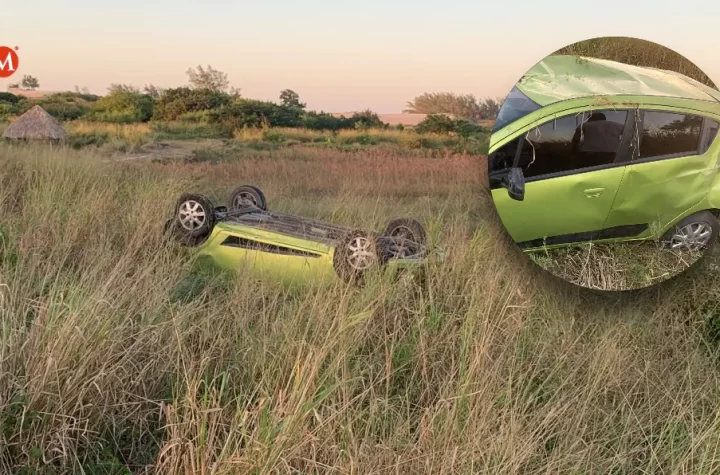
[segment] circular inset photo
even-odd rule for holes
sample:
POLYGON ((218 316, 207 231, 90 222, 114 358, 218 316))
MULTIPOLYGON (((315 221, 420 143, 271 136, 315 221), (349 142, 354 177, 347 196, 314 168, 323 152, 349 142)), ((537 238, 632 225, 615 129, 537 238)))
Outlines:
POLYGON ((516 83, 504 101, 493 126, 488 159, 490 189, 501 222, 515 243, 535 262, 558 277, 587 288, 616 291, 637 289, 660 283, 688 269, 715 244, 720 228, 720 142, 717 138, 720 121, 720 91, 698 67, 678 53, 651 42, 630 38, 596 38, 568 46, 539 61, 516 83))

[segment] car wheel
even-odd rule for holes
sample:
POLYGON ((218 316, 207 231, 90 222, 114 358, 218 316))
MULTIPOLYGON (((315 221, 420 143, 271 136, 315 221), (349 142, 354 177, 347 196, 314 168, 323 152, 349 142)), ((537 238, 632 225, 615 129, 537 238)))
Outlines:
POLYGON ((690 251, 703 249, 711 247, 715 243, 720 232, 720 221, 713 214, 708 211, 702 211, 685 218, 672 227, 663 237, 663 244, 670 249, 682 251, 690 251))
POLYGON ((425 229, 418 221, 410 218, 398 218, 390 221, 385 229, 384 235, 393 238, 392 252, 394 257, 399 258, 411 256, 418 253, 427 241, 425 229))
POLYGON ((351 283, 356 283, 360 281, 368 271, 381 267, 385 262, 384 254, 381 249, 381 245, 378 240, 375 234, 359 230, 355 230, 348 233, 343 237, 334 252, 333 265, 339 276, 344 280, 351 283))
POLYGON ((266 199, 262 191, 257 187, 249 185, 242 185, 233 190, 230 194, 228 202, 230 210, 237 210, 245 207, 251 205, 261 209, 262 210, 267 210, 267 204, 266 199))
POLYGON ((174 221, 179 239, 190 242, 202 237, 209 235, 215 223, 215 210, 209 199, 200 194, 184 193, 179 199, 176 204, 174 221))

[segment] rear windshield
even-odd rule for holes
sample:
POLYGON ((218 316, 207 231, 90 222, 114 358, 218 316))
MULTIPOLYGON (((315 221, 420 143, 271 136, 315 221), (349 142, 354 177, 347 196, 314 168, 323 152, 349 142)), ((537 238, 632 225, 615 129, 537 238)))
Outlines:
POLYGON ((492 131, 495 132, 501 129, 507 125, 541 108, 540 106, 529 98, 516 87, 513 88, 503 103, 496 120, 492 131))

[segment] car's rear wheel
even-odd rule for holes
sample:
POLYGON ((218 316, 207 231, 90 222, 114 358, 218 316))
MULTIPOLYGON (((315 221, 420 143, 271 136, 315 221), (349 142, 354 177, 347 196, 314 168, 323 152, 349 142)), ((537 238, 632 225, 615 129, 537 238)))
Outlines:
POLYGON ((228 201, 230 210, 236 210, 244 208, 250 205, 261 209, 262 210, 267 210, 267 203, 263 192, 257 187, 250 185, 241 185, 233 190, 230 194, 228 201))
POLYGON ((720 229, 720 221, 713 214, 708 211, 701 211, 685 218, 672 227, 663 237, 663 244, 670 249, 681 251, 695 251, 705 249, 711 247, 717 240, 720 229))
POLYGON ((386 227, 384 234, 392 239, 392 247, 393 255, 398 258, 408 257, 417 254, 426 244, 427 239, 424 227, 416 220, 409 218, 398 218, 390 221, 386 227))
POLYGON ((184 193, 178 200, 175 209, 175 215, 173 220, 175 225, 175 233, 179 240, 184 243, 189 244, 209 235, 215 223, 215 210, 209 199, 200 194, 184 193))
POLYGON ((384 254, 381 249, 381 244, 375 234, 359 230, 355 230, 346 234, 335 249, 333 261, 333 266, 340 277, 347 282, 355 283, 363 279, 366 274, 374 269, 380 268, 385 262, 384 254))

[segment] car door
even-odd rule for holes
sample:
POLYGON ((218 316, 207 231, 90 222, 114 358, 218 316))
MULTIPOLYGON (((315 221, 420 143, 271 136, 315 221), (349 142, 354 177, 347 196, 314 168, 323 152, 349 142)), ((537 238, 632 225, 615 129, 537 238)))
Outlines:
POLYGON ((268 232, 250 227, 231 226, 222 228, 209 247, 208 252, 221 267, 236 270, 250 270, 260 276, 279 278, 286 281, 303 280, 309 278, 316 279, 328 277, 334 275, 331 261, 326 250, 319 245, 312 249, 300 245, 291 237, 268 232))
POLYGON ((597 237, 603 227, 622 179, 632 128, 632 114, 627 110, 604 110, 592 113, 580 111, 554 115, 539 125, 524 131, 490 155, 491 191, 500 219, 516 243, 526 248, 586 241, 597 237), (525 193, 522 201, 512 199, 493 176, 501 173, 510 166, 521 167, 525 178, 525 193), (593 138, 589 137, 589 123, 597 120, 608 121, 602 124, 592 124, 593 138))
POLYGON ((717 171, 716 156, 709 150, 718 130, 718 120, 692 113, 687 113, 675 110, 648 109, 640 110, 637 137, 632 141, 630 159, 627 165, 625 175, 606 223, 607 227, 635 225, 645 230, 639 237, 656 237, 677 220, 702 202, 709 191, 717 171))

